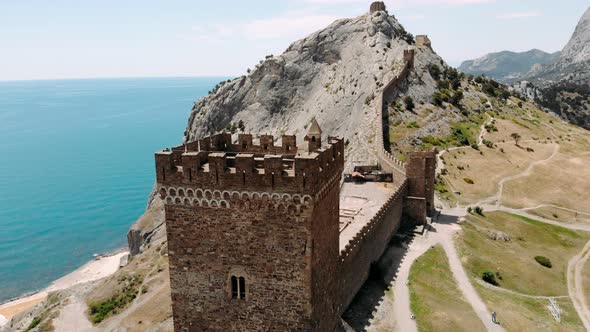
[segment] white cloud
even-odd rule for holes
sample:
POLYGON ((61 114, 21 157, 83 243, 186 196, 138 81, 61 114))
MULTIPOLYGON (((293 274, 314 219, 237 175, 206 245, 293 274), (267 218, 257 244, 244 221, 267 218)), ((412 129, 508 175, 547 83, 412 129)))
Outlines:
POLYGON ((259 19, 247 22, 224 24, 219 24, 210 27, 196 26, 192 26, 192 31, 198 35, 201 39, 224 39, 245 38, 251 40, 264 40, 281 39, 290 40, 294 38, 301 38, 322 28, 327 26, 339 18, 338 16, 326 15, 309 15, 297 16, 289 14, 288 15, 264 19, 259 19))
POLYGON ((502 14, 497 16, 498 19, 504 19, 508 20, 513 19, 517 19, 535 17, 541 16, 541 13, 533 11, 529 12, 518 12, 508 13, 502 14))

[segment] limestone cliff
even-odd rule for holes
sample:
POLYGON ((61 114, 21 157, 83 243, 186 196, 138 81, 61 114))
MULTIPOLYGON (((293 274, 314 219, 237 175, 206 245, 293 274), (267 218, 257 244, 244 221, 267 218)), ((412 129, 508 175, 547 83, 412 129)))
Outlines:
MULTIPOLYGON (((306 125, 315 116, 326 134, 343 136, 348 143, 348 159, 367 159, 364 147, 374 134, 378 123, 373 102, 376 96, 390 80, 398 74, 403 65, 403 52, 414 45, 414 40, 394 17, 381 10, 354 18, 338 20, 326 28, 292 44, 282 55, 268 57, 253 68, 248 74, 223 83, 207 96, 196 102, 192 110, 185 135, 185 141, 190 141, 225 129, 238 132, 241 128, 249 132, 274 134, 277 138, 283 133, 296 133, 301 144, 306 125)), ((443 64, 443 60, 428 47, 417 48, 415 63, 416 71, 422 72, 431 63, 443 64)), ((430 77, 424 77, 425 81, 415 90, 429 98, 434 91, 435 83, 430 77)))

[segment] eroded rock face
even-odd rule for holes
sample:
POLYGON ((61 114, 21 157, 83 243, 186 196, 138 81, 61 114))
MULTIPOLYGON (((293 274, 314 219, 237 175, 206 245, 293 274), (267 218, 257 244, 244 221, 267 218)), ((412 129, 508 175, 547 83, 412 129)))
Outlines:
POLYGON ((146 245, 156 240, 162 239, 166 237, 164 210, 163 203, 159 197, 156 197, 148 207, 146 211, 132 226, 128 232, 127 236, 130 255, 132 257, 137 255, 143 251, 146 245))
MULTIPOLYGON (((374 102, 375 97, 391 79, 397 75, 403 64, 403 51, 413 46, 406 42, 404 29, 396 19, 383 11, 377 11, 372 14, 366 14, 355 18, 337 20, 328 27, 294 43, 282 55, 269 57, 251 70, 249 74, 224 83, 214 92, 196 102, 192 110, 185 135, 185 141, 190 141, 210 135, 234 124, 243 123, 247 132, 271 134, 278 138, 284 133, 295 134, 299 144, 303 143, 305 128, 315 116, 326 134, 344 137, 348 141, 347 160, 365 157, 367 148, 357 151, 357 147, 367 144, 379 123, 374 102)), ((429 63, 443 64, 442 60, 429 48, 417 50, 415 63, 417 73, 425 72, 429 63)), ((436 87, 434 81, 427 75, 419 78, 416 74, 412 93, 430 98, 436 87)))

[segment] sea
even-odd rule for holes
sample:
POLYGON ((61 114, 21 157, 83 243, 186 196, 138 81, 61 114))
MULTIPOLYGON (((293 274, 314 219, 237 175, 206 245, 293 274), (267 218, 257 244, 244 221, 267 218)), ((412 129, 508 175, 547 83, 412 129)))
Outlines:
POLYGON ((19 296, 42 289, 58 278, 73 271, 93 258, 94 254, 109 252, 125 246, 127 230, 144 211, 148 196, 154 184, 154 151, 181 144, 183 133, 193 104, 226 77, 213 78, 147 78, 22 81, 0 82, 0 303, 19 296))

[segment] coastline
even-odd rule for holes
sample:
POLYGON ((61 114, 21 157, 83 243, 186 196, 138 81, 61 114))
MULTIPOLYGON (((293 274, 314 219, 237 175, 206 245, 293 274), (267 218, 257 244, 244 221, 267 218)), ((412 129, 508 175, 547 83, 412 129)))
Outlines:
POLYGON ((106 254, 97 255, 90 261, 86 263, 74 271, 52 282, 49 286, 42 290, 19 297, 0 304, 0 326, 9 322, 12 317, 44 300, 50 292, 67 289, 76 285, 101 279, 111 275, 117 271, 120 267, 120 263, 122 258, 130 253, 126 248, 122 248, 106 254))

